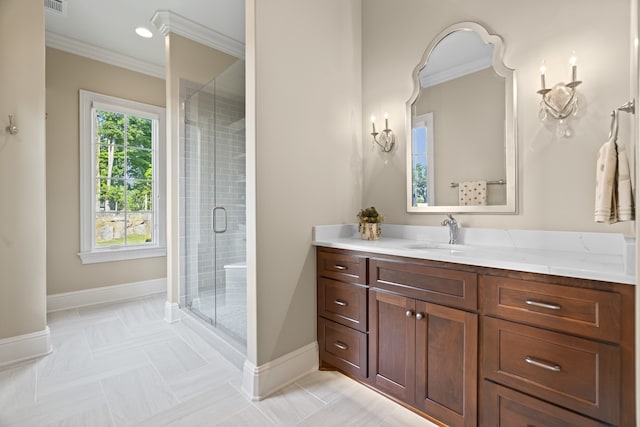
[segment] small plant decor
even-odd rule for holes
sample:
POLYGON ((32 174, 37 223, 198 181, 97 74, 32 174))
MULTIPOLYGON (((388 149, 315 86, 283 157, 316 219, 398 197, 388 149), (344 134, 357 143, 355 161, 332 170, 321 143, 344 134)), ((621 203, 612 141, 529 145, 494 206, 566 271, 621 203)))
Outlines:
POLYGON ((383 221, 383 216, 372 205, 372 207, 361 209, 357 215, 359 222, 359 230, 362 240, 376 240, 380 238, 382 229, 381 224, 383 221))

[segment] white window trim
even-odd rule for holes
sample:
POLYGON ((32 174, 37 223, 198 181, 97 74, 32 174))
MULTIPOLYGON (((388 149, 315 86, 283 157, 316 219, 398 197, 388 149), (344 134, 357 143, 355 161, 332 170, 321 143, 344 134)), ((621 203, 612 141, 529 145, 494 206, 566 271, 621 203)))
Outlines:
POLYGON ((92 92, 80 90, 79 103, 80 137, 80 250, 78 254, 83 264, 118 261, 166 256, 166 148, 166 131, 165 112, 164 108, 141 103, 92 92), (157 132, 158 142, 153 160, 153 178, 156 185, 154 197, 155 202, 154 215, 154 234, 157 238, 155 244, 140 246, 94 248, 95 236, 95 161, 95 145, 92 138, 94 124, 92 118, 92 111, 94 107, 110 110, 117 106, 118 111, 158 120, 157 132))
MULTIPOLYGON (((433 111, 422 115, 416 116, 413 120, 412 129, 426 127, 427 133, 426 153, 427 157, 427 199, 426 203, 416 203, 416 206, 422 207, 427 206, 432 206, 435 202, 433 199, 435 194, 434 191, 435 164, 434 159, 434 130, 433 111)), ((413 180, 413 174, 412 176, 412 182, 413 180)))

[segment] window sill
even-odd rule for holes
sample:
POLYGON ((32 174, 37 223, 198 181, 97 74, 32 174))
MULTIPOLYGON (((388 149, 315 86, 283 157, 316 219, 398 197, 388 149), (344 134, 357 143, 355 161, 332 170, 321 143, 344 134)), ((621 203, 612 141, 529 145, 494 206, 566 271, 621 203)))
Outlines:
POLYGON ((77 253, 81 259, 82 264, 86 264, 121 261, 157 257, 162 257, 166 256, 166 247, 154 247, 152 248, 146 248, 108 249, 83 252, 77 253))

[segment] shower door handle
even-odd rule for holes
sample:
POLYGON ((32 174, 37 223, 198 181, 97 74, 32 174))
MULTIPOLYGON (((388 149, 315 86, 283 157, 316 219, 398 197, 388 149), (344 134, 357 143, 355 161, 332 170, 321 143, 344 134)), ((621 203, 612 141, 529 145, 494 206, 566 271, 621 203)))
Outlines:
POLYGON ((215 207, 212 211, 212 228, 215 234, 216 233, 223 233, 227 231, 227 212, 225 208, 223 207, 215 207), (220 210, 224 213, 224 226, 221 230, 217 228, 216 213, 219 209, 220 210))

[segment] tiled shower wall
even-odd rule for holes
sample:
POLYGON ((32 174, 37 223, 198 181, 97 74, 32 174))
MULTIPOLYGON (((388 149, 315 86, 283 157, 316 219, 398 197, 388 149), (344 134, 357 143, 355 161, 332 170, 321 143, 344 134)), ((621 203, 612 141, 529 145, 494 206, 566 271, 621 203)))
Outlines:
MULTIPOLYGON (((214 324, 242 341, 246 340, 246 280, 237 280, 238 274, 233 274, 229 284, 226 280, 224 265, 245 263, 246 255, 245 162, 244 97, 216 90, 215 82, 196 92, 186 87, 184 91, 186 101, 184 105, 185 125, 181 135, 180 207, 181 211, 181 305, 194 309, 212 319, 214 324), (227 227, 224 233, 214 233, 212 226, 212 210, 216 207, 225 207, 227 215, 227 227)), ((219 231, 224 229, 224 217, 219 209, 216 226, 219 231)))

